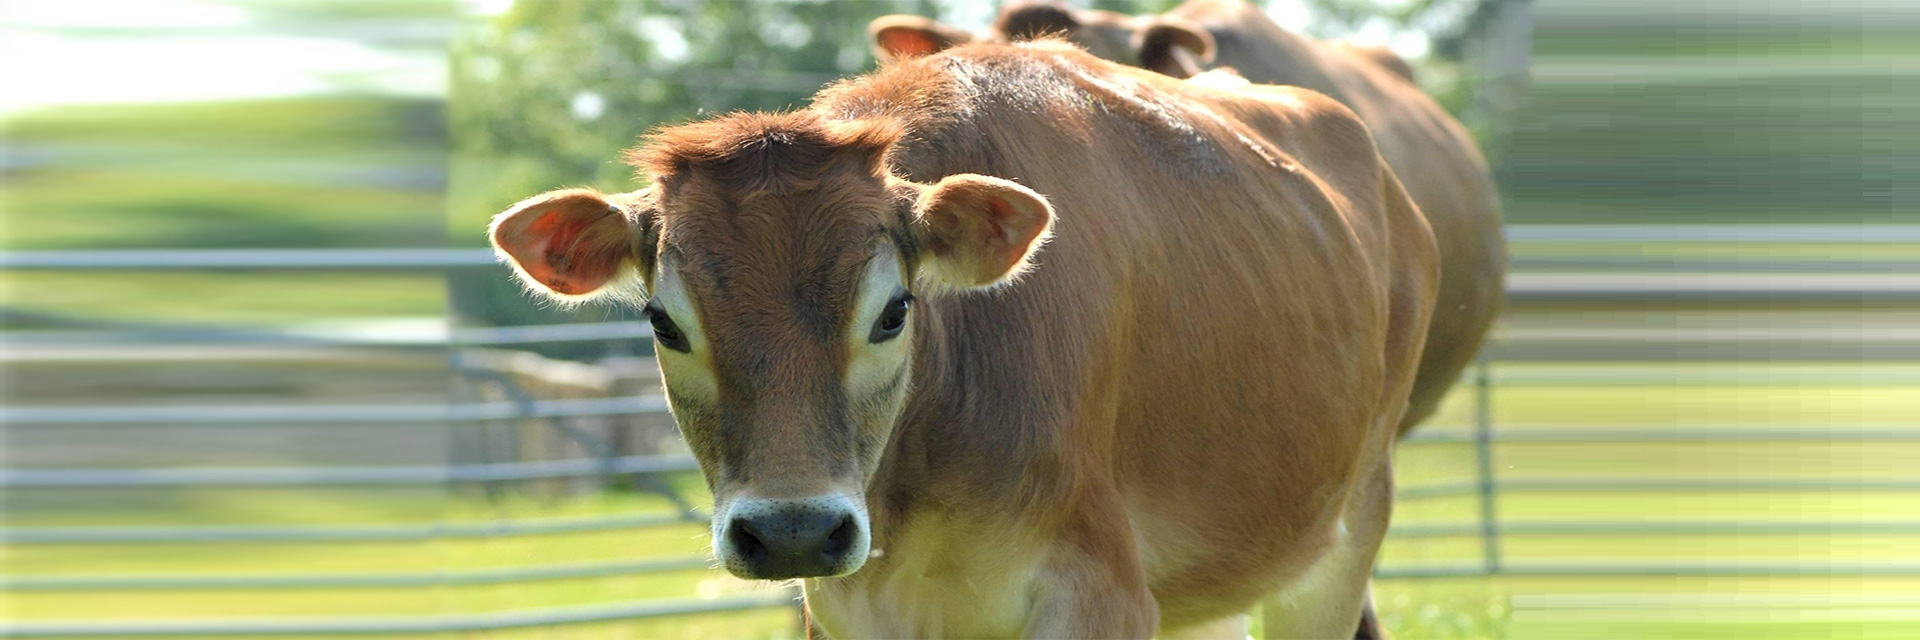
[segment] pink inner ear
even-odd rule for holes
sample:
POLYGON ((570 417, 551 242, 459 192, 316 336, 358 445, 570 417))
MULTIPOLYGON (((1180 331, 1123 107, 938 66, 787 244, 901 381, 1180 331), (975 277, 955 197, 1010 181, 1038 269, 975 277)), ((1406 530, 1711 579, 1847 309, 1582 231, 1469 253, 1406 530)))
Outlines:
POLYGON ((1029 228, 1032 221, 1027 219, 1023 212, 1001 197, 990 196, 985 199, 985 209, 987 219, 993 230, 998 259, 1003 266, 1012 266, 1025 256, 1029 243, 1035 234, 1033 229, 1029 228))
POLYGON ((1015 231, 1012 227, 1014 212, 1010 205, 1003 199, 996 197, 989 197, 986 201, 988 217, 1001 243, 1011 244, 1017 241, 1015 231))
POLYGON ((900 58, 918 57, 937 52, 939 48, 933 37, 922 31, 904 27, 896 27, 883 30, 878 37, 883 49, 900 58))
POLYGON ((594 228, 606 221, 606 215, 580 215, 578 211, 568 209, 583 204, 592 209, 605 207, 602 203, 575 203, 559 202, 542 212, 519 233, 507 239, 507 250, 526 273, 542 285, 562 295, 586 295, 603 287, 616 275, 621 259, 619 237, 597 237, 610 230, 594 228))

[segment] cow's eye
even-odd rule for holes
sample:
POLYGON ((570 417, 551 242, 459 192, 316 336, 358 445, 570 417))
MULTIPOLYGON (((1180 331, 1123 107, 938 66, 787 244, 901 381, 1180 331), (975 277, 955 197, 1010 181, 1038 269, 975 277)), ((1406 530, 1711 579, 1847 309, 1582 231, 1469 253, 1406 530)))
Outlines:
POLYGON ((684 335, 664 310, 656 304, 649 304, 643 308, 643 312, 651 323, 655 339, 660 346, 671 350, 683 353, 690 353, 690 348, 684 335))
POLYGON ((875 323, 870 334, 869 342, 877 344, 888 341, 898 336, 903 330, 906 324, 907 314, 913 300, 910 294, 902 293, 890 300, 875 323))

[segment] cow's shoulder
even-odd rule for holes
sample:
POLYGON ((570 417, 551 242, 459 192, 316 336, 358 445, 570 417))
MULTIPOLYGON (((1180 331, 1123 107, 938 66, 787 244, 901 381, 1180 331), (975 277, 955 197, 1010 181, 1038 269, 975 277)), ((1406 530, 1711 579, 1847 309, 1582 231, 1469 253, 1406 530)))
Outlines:
POLYGON ((1357 114, 1342 102, 1321 92, 1295 86, 1250 84, 1236 90, 1243 96, 1257 101, 1285 116, 1294 126, 1325 135, 1367 137, 1366 126, 1357 114))
POLYGON ((1378 172, 1380 164, 1374 140, 1367 126, 1356 113, 1338 100, 1313 90, 1291 86, 1247 84, 1236 87, 1213 89, 1214 99, 1255 135, 1319 173, 1351 174, 1369 176, 1378 172))

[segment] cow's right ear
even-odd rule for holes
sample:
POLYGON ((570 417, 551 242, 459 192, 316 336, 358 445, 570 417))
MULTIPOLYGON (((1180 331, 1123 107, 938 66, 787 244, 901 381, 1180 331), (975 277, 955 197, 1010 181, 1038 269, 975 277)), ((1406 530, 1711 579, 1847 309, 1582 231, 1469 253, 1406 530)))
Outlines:
POLYGON ((913 15, 887 15, 873 20, 869 25, 868 33, 874 47, 875 56, 884 63, 928 55, 972 41, 974 37, 970 33, 925 17, 913 15))
POLYGON ((936 289, 980 289, 1007 283, 1030 267, 1030 258, 1050 235, 1055 213, 1044 197, 1023 186, 1007 180, 974 174, 949 175, 934 186, 913 185, 918 192, 914 206, 913 235, 921 253, 919 281, 936 289))
POLYGON ((520 279, 532 289, 559 300, 573 302, 597 298, 637 285, 646 266, 651 262, 653 246, 646 242, 653 222, 651 189, 628 194, 608 195, 589 189, 568 189, 548 192, 517 203, 494 218, 488 233, 497 257, 512 265, 520 279))
POLYGON ((1138 56, 1141 67, 1176 78, 1188 78, 1199 74, 1205 65, 1213 60, 1216 43, 1210 32, 1198 24, 1180 17, 1171 15, 1158 15, 1152 17, 1134 32, 1132 45, 1138 56))

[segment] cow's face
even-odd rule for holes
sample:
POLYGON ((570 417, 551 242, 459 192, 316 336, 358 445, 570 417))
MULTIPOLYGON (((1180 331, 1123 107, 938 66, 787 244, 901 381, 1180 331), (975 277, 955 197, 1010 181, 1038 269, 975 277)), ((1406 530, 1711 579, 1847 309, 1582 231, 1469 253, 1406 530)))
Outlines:
POLYGON ((987 33, 978 37, 926 18, 903 15, 884 16, 870 23, 869 34, 874 42, 876 56, 884 60, 916 57, 973 41, 1008 43, 1047 37, 1063 38, 1101 58, 1152 70, 1183 79, 1199 73, 1203 64, 1211 60, 1214 43, 1211 33, 1185 19, 1170 15, 1131 16, 1108 11, 1073 9, 1055 2, 1015 2, 1004 7, 987 33))
POLYGON ((715 496, 715 553, 735 576, 770 579, 843 575, 860 568, 869 554, 869 528, 863 496, 909 395, 919 332, 926 329, 924 300, 950 290, 992 286, 1018 274, 1051 225, 1051 209, 1037 194, 1005 180, 962 174, 928 186, 899 180, 886 172, 885 153, 898 131, 887 123, 824 122, 809 115, 731 117, 664 131, 637 157, 657 177, 653 188, 623 197, 574 191, 518 205, 495 221, 493 242, 535 288, 567 296, 595 295, 630 273, 654 332, 657 357, 673 413, 715 496))

